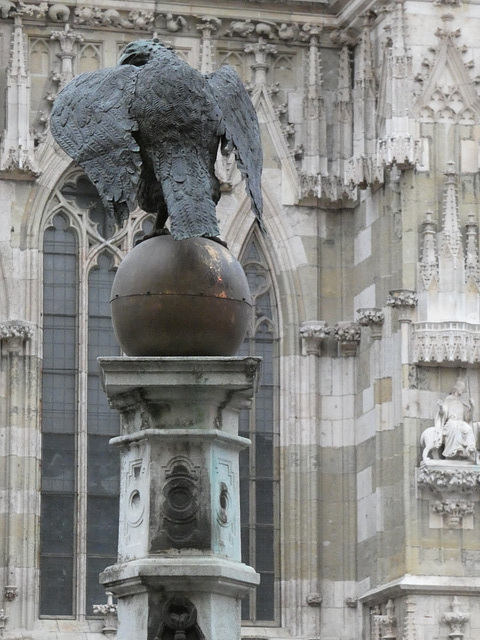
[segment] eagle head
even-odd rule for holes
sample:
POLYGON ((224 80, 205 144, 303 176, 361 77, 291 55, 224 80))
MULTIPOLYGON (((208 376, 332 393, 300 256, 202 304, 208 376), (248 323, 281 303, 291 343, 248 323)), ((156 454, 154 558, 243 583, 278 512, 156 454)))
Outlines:
POLYGON ((128 64, 136 66, 143 66, 148 62, 157 51, 167 49, 172 49, 172 47, 166 43, 161 42, 160 40, 156 38, 152 40, 140 40, 129 43, 124 50, 119 60, 119 64, 122 65, 128 64))

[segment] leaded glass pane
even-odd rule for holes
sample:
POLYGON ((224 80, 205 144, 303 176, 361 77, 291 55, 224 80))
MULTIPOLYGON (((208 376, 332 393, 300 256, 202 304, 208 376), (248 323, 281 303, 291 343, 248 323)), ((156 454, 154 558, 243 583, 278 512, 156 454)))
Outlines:
POLYGON ((64 215, 56 215, 52 226, 46 230, 44 238, 44 259, 43 270, 44 284, 42 406, 42 489, 40 551, 41 582, 40 587, 40 615, 73 615, 73 605, 75 498, 76 479, 73 473, 76 467, 75 434, 77 414, 76 408, 77 328, 77 297, 78 293, 77 248, 76 237, 64 215))
MULTIPOLYGON (((77 238, 66 214, 56 215, 44 238, 44 289, 43 402, 42 423, 43 433, 40 583, 41 616, 74 616, 93 615, 92 604, 105 602, 104 588, 98 583, 98 574, 116 560, 118 529, 119 452, 109 445, 109 439, 119 433, 119 414, 109 408, 107 399, 101 388, 97 356, 120 355, 110 320, 110 293, 115 271, 113 257, 107 251, 97 256, 95 265, 90 269, 86 286, 80 288, 80 276, 85 273, 85 263, 79 263, 79 255, 84 257, 84 250, 79 252, 77 238), (81 592, 86 592, 86 611, 74 611, 74 603, 82 601, 81 592), (79 576, 87 575, 86 581, 76 579, 75 570, 78 562, 79 576), (86 477, 80 467, 84 460, 87 466, 86 477), (87 301, 80 297, 81 290, 87 292, 87 301), (87 344, 79 344, 82 336, 87 336, 87 344)), ((86 250, 85 259, 90 261, 95 248, 91 242, 96 233, 110 238, 116 228, 106 217, 96 191, 86 178, 80 177, 64 187, 62 193, 69 203, 79 210, 79 228, 90 228, 81 243, 86 250)))
POLYGON ((40 574, 41 578, 40 589, 40 609, 41 615, 48 616, 70 616, 73 612, 72 606, 73 598, 73 558, 49 557, 41 557, 40 562, 40 574))
POLYGON ((241 435, 251 439, 253 445, 240 453, 240 487, 242 558, 244 562, 253 566, 261 575, 261 586, 242 602, 242 618, 258 624, 275 621, 275 557, 277 544, 275 522, 276 486, 278 482, 275 460, 274 436, 278 431, 274 413, 275 391, 274 358, 274 305, 270 274, 254 237, 246 247, 243 262, 254 304, 253 316, 257 322, 254 335, 248 335, 240 352, 243 355, 260 355, 262 359, 260 386, 256 393, 251 410, 240 413, 239 431, 241 435))

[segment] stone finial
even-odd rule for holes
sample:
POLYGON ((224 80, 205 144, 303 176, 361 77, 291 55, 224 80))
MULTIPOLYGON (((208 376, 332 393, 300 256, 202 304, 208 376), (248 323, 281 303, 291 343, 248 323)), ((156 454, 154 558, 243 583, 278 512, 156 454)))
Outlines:
POLYGON ((60 44, 60 51, 57 55, 61 62, 60 77, 59 88, 61 88, 73 78, 73 60, 76 56, 74 48, 77 43, 82 43, 84 39, 83 35, 70 30, 69 24, 65 24, 64 31, 53 31, 50 36, 50 40, 57 40, 60 44))
POLYGON ((113 594, 110 592, 106 592, 107 599, 107 603, 101 604, 93 604, 93 613, 96 615, 102 615, 104 618, 104 626, 101 632, 107 635, 116 633, 118 621, 117 620, 117 605, 113 601, 113 594))
POLYGON ((452 640, 462 640, 464 637, 464 629, 466 624, 470 619, 470 614, 466 612, 462 612, 460 609, 460 603, 458 597, 454 596, 452 600, 451 611, 445 612, 442 617, 442 621, 451 629, 448 637, 452 640))
POLYGON ((254 44, 247 45, 244 50, 247 53, 253 53, 255 56, 255 61, 251 66, 254 72, 254 78, 253 80, 255 85, 266 85, 267 81, 267 72, 270 66, 266 59, 270 55, 276 55, 278 51, 277 47, 272 44, 268 44, 263 37, 259 37, 258 42, 254 44))
POLYGON ((195 26, 202 34, 200 56, 200 69, 203 74, 210 73, 214 70, 213 64, 212 43, 212 33, 217 30, 221 24, 221 20, 214 17, 204 16, 200 18, 200 22, 195 26))
POLYGON ((10 52, 10 58, 7 70, 6 108, 6 125, 0 149, 0 171, 9 177, 23 179, 33 179, 40 174, 34 155, 34 140, 30 130, 29 112, 30 108, 30 76, 27 69, 26 37, 23 31, 21 12, 17 12, 14 19, 10 52))
POLYGON ((397 636, 395 632, 395 629, 397 622, 395 615, 393 600, 389 599, 385 607, 385 614, 374 614, 373 617, 374 623, 378 624, 378 627, 382 628, 382 632, 381 636, 382 640, 396 640, 397 636))

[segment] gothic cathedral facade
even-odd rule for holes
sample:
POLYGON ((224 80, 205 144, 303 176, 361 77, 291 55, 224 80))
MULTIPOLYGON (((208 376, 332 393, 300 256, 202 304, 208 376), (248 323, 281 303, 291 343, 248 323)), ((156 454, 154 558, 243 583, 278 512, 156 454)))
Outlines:
POLYGON ((264 152, 263 193, 266 236, 257 233, 246 192, 233 158, 219 156, 216 168, 223 193, 217 208, 222 237, 244 266, 252 293, 254 311, 241 353, 263 356, 262 380, 251 413, 240 416, 241 433, 253 442, 240 461, 243 555, 261 576, 260 587, 243 601, 242 637, 249 640, 477 640, 480 636, 480 377, 480 0, 212 0, 168 3, 161 0, 38 1, 0 0, 0 425, 0 635, 7 640, 97 640, 116 637, 115 601, 98 584, 98 574, 115 560, 118 531, 118 454, 108 444, 120 427, 101 389, 96 357, 120 354, 110 325, 109 294, 117 266, 139 236, 151 229, 151 218, 138 208, 121 229, 106 216, 94 186, 53 141, 48 116, 59 91, 76 74, 115 65, 127 42, 155 37, 170 44, 179 57, 206 74, 227 63, 238 71, 258 113, 264 152))

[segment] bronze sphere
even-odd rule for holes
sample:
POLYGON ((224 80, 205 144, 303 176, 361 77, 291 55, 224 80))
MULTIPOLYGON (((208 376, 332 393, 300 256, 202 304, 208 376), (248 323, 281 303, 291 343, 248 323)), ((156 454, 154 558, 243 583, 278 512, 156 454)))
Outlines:
POLYGON ((120 265, 113 283, 111 298, 112 321, 117 340, 127 356, 231 356, 236 354, 243 341, 251 315, 252 303, 247 279, 240 264, 229 250, 214 241, 198 237, 175 241, 169 234, 145 240, 130 251, 120 265))

